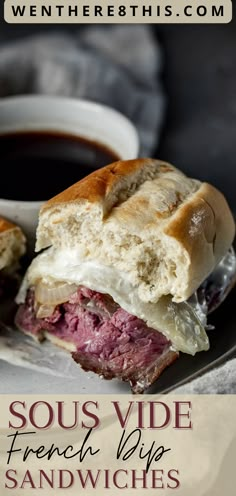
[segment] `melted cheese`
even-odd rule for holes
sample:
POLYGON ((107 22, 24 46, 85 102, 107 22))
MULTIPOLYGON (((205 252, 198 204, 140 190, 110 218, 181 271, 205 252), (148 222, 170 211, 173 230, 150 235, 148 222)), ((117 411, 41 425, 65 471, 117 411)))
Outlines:
POLYGON ((28 287, 36 284, 40 279, 47 283, 52 283, 55 281, 64 281, 81 285, 101 293, 109 294, 123 309, 145 321, 148 326, 162 332, 172 343, 173 349, 194 355, 197 351, 206 350, 209 348, 208 338, 203 327, 189 304, 185 302, 177 304, 173 303, 170 296, 164 296, 156 303, 148 303, 141 301, 138 295, 137 287, 134 287, 129 280, 127 273, 121 272, 116 269, 96 263, 95 261, 88 261, 82 260, 77 250, 70 249, 56 250, 50 248, 34 259, 26 276, 17 299, 18 304, 24 302, 26 292, 28 287))

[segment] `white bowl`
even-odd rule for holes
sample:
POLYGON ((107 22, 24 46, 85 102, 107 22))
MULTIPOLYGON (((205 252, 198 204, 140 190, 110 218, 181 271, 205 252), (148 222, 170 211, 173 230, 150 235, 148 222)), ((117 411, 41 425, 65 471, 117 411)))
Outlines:
MULTIPOLYGON (((83 100, 46 96, 20 96, 7 98, 0 100, 0 134, 12 132, 39 130, 44 131, 48 130, 59 131, 92 140, 107 146, 122 159, 132 159, 137 157, 139 146, 138 134, 134 126, 125 116, 110 108, 100 104, 83 100)), ((39 208, 46 199, 42 190, 42 201, 17 201, 9 199, 0 199, 0 215, 5 217, 20 225, 27 237, 31 251, 35 241, 35 233, 37 225, 39 208)), ((27 183, 27 171, 22 171, 25 180, 27 183)))

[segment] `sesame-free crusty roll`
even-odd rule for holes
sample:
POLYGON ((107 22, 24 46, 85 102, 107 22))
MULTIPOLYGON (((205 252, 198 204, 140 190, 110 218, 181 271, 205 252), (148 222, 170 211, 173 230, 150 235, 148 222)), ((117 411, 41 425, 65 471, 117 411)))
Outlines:
POLYGON ((26 239, 20 228, 16 225, 9 221, 0 217, 0 270, 15 264, 19 259, 25 252, 26 239))
POLYGON ((8 314, 10 315, 10 301, 14 301, 15 296, 20 285, 20 280, 18 271, 19 267, 19 258, 25 253, 26 245, 26 239, 20 228, 11 222, 5 219, 0 217, 0 292, 1 314, 1 319, 5 319, 8 314), (8 302, 7 311, 6 309, 6 299, 8 302))
POLYGON ((59 249, 66 246, 78 248, 84 259, 110 266, 126 273, 133 285, 137 286, 140 299, 146 302, 156 302, 163 295, 171 294, 176 302, 184 301, 195 291, 203 280, 209 275, 231 245, 235 234, 235 223, 228 205, 223 195, 213 186, 187 177, 171 165, 157 160, 149 159, 134 160, 117 162, 95 172, 85 178, 52 199, 44 205, 40 213, 36 250, 52 246, 59 249))

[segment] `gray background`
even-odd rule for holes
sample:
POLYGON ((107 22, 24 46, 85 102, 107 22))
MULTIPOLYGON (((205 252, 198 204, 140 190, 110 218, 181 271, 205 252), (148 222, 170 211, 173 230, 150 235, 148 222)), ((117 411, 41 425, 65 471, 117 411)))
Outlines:
MULTIPOLYGON (((214 183, 225 193, 236 214, 236 196, 235 192, 236 170, 236 21, 228 25, 182 26, 152 26, 155 35, 162 45, 164 53, 164 62, 163 78, 168 98, 168 107, 160 145, 156 152, 157 157, 170 161, 189 174, 214 183)), ((234 299, 229 297, 224 306, 216 315, 218 328, 223 327, 231 332, 217 334, 211 344, 211 356, 225 352, 231 348, 234 341, 234 299)), ((13 26, 0 23, 0 44, 29 35, 59 28, 32 26, 13 26)), ((8 374, 13 383, 6 388, 8 392, 15 391, 15 384, 23 383, 24 391, 29 392, 29 385, 26 379, 27 371, 13 367, 8 374)), ((45 382, 41 381, 39 374, 35 372, 31 374, 35 392, 46 392, 45 382)), ((227 383, 230 390, 235 391, 235 383, 230 378, 229 369, 224 374, 220 373, 223 385, 227 383)), ((185 362, 181 362, 179 371, 175 368, 176 380, 181 379, 182 369, 188 370, 188 357, 184 357, 185 362)), ((195 361, 197 371, 201 366, 197 357, 196 361, 191 357, 189 364, 189 371, 193 372, 195 361)), ((168 383, 168 373, 172 374, 170 368, 158 384, 161 389, 168 383)), ((54 380, 54 392, 62 390, 62 383, 60 378, 54 380)), ((73 31, 83 28, 79 26, 68 27, 62 26, 61 29, 73 31)), ((86 376, 89 382, 89 387, 94 388, 95 377, 86 376)), ((233 378, 235 374, 233 366, 229 365, 233 378)), ((75 391, 78 391, 77 379, 75 381, 75 391)), ((218 382, 214 376, 213 381, 217 386, 218 382)), ((99 382, 104 389, 104 383, 99 382)))

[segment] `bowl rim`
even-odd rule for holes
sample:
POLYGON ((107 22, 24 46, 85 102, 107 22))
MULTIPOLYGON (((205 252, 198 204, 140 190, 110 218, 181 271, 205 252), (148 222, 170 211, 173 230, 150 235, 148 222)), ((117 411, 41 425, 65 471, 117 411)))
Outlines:
MULTIPOLYGON (((20 104, 37 104, 43 101, 48 104, 52 103, 60 106, 63 105, 67 105, 74 108, 75 106, 81 108, 85 110, 88 109, 91 111, 95 111, 99 113, 104 111, 109 117, 114 117, 120 121, 120 123, 126 126, 132 134, 135 142, 138 149, 139 145, 139 139, 137 130, 133 122, 127 117, 122 113, 116 109, 105 104, 86 99, 79 98, 50 95, 31 94, 23 95, 19 94, 5 97, 0 100, 0 108, 6 106, 14 106, 20 104)), ((0 131, 1 129, 1 118, 0 120, 0 131)))
MULTIPOLYGON (((137 130, 131 120, 119 111, 107 105, 90 100, 85 99, 52 95, 28 94, 24 95, 20 94, 18 95, 8 96, 0 99, 0 113, 2 109, 22 107, 24 109, 25 105, 29 107, 40 104, 43 102, 47 104, 47 109, 51 102, 51 104, 62 107, 66 105, 69 108, 73 108, 74 114, 76 109, 89 109, 90 112, 94 112, 98 114, 105 113, 107 117, 111 119, 114 118, 120 127, 126 128, 126 133, 129 133, 129 139, 133 141, 134 155, 138 156, 139 146, 139 138, 137 130)), ((0 204, 2 205, 9 206, 13 204, 25 208, 32 206, 39 208, 44 204, 46 200, 29 201, 25 200, 16 200, 5 198, 0 198, 0 204)), ((22 126, 22 131, 32 130, 35 131, 46 130, 47 127, 41 124, 32 127, 30 122, 28 128, 26 124, 22 126)), ((7 129, 7 125, 1 125, 1 115, 0 118, 0 135, 14 133, 14 124, 7 129)), ((15 132, 20 131, 19 127, 16 122, 15 132)), ((72 124, 75 122, 73 116, 72 124)), ((55 126, 55 131, 57 131, 56 124, 55 126)), ((52 129, 49 125, 49 130, 52 129)))

